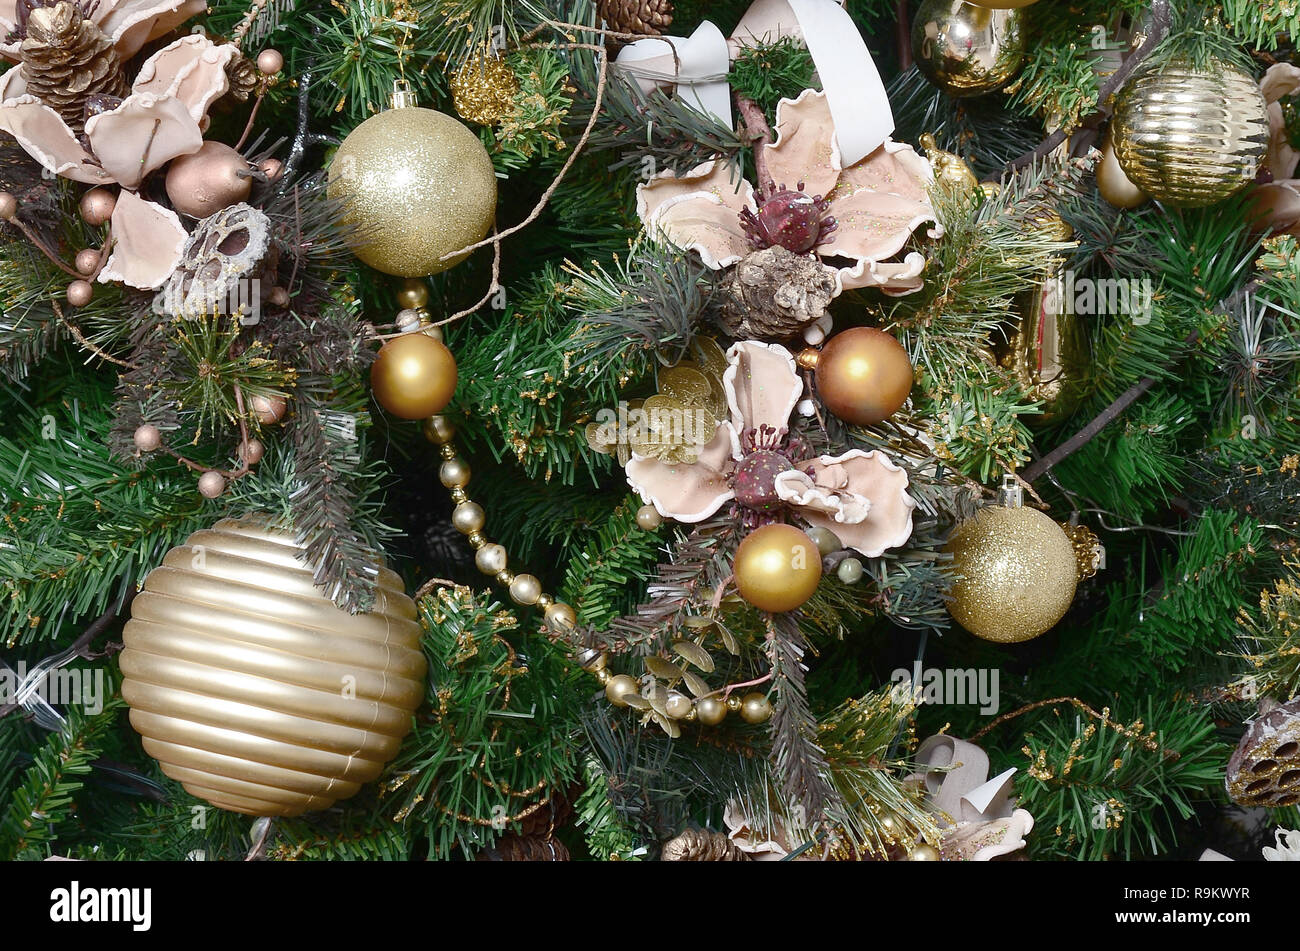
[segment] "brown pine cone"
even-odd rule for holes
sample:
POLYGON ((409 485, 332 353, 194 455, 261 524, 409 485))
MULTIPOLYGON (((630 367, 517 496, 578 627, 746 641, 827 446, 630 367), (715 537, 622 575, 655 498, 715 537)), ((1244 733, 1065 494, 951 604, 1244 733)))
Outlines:
POLYGON ((726 834, 705 829, 689 829, 663 844, 661 855, 661 861, 750 861, 750 856, 735 846, 726 834))
POLYGON ((82 17, 79 5, 68 0, 59 0, 33 8, 24 18, 20 13, 17 33, 22 39, 19 52, 23 77, 27 84, 27 91, 58 112, 74 133, 80 134, 84 127, 86 102, 93 96, 123 97, 129 91, 121 60, 111 39, 90 20, 82 17))
POLYGON ((551 837, 521 836, 512 834, 504 837, 492 847, 482 850, 476 857, 476 861, 570 861, 570 854, 567 848, 560 840, 551 837))
POLYGON ((739 339, 784 340, 797 336, 802 329, 820 318, 833 298, 835 285, 833 276, 815 256, 796 254, 778 245, 750 253, 735 266, 732 277, 731 293, 723 309, 723 325, 730 336, 739 339))
POLYGON ((674 9, 672 0, 597 0, 597 13, 604 20, 607 29, 618 32, 659 35, 672 23, 674 9))

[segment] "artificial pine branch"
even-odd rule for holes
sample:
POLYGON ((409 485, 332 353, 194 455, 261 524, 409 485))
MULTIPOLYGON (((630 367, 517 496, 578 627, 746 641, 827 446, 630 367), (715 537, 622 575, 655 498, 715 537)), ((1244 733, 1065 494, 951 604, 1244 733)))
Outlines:
POLYGON ((827 810, 842 811, 843 805, 839 794, 828 781, 829 769, 824 753, 818 743, 817 721, 808 706, 804 678, 806 669, 803 661, 807 643, 797 618, 788 612, 768 616, 768 653, 772 675, 773 713, 770 723, 771 747, 770 759, 785 798, 800 810, 804 821, 810 826, 816 826, 827 810))

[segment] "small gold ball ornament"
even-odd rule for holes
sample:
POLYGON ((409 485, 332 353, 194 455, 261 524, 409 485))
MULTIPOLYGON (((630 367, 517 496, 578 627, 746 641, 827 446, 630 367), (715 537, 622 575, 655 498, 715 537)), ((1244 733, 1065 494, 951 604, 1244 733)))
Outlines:
POLYGON ((939 851, 932 846, 924 843, 920 843, 912 848, 907 855, 907 861, 940 861, 941 857, 939 851))
POLYGON ((1022 25, 1023 15, 1016 9, 992 9, 958 0, 924 0, 916 14, 912 32, 912 49, 918 68, 935 85, 953 97, 962 98, 992 93, 1008 85, 1021 69, 1027 52, 1027 37, 1022 25))
POLYGON ((636 516, 636 520, 638 527, 645 531, 650 532, 657 530, 663 524, 663 518, 653 505, 644 505, 638 509, 636 516))
POLYGON ((1110 137, 1119 165, 1133 184, 1158 201, 1181 207, 1203 207, 1223 201, 1253 181, 1266 152, 1270 129, 1266 102, 1254 77, 1242 67, 1218 59, 1208 68, 1198 68, 1185 59, 1144 66, 1129 80, 1117 98, 1110 137))
POLYGON ((519 80, 504 57, 490 54, 486 54, 469 60, 452 75, 450 86, 455 110, 462 119, 484 126, 495 126, 503 119, 515 112, 514 100, 520 89, 519 80))
POLYGON ((456 119, 433 110, 416 107, 408 91, 399 91, 391 108, 367 119, 347 136, 338 149, 329 168, 329 195, 347 202, 346 223, 356 235, 352 249, 363 262, 383 272, 406 278, 438 274, 463 260, 464 255, 443 258, 485 238, 495 217, 497 186, 492 160, 476 135, 456 119))
POLYGON ((772 706, 766 694, 755 692, 746 695, 742 698, 740 712, 742 719, 751 724, 760 724, 769 720, 772 714, 772 706))
POLYGON ((797 609, 813 596, 821 579, 821 559, 816 545, 805 533, 790 525, 776 523, 762 526, 747 535, 737 548, 734 561, 734 571, 738 591, 743 599, 764 611, 785 612, 797 609))
POLYGON ((612 677, 608 682, 605 689, 607 699, 612 704, 618 706, 627 706, 626 697, 639 692, 636 680, 627 674, 620 674, 612 677))
POLYGON ((953 555, 953 571, 962 578, 952 585, 948 609, 953 618, 975 636, 997 643, 1018 643, 1038 637, 1059 622, 1072 604, 1077 584, 1077 560, 1070 538, 1048 515, 1023 505, 1019 487, 1004 486, 1001 505, 986 507, 956 528, 944 550, 953 555))
POLYGON ((455 392, 458 375, 454 357, 444 344, 418 331, 386 341, 371 368, 371 385, 376 399, 384 409, 396 416, 413 420, 433 416, 446 407, 455 392))
POLYGON ((714 697, 706 697, 697 700, 694 705, 698 721, 704 726, 715 726, 723 722, 728 712, 726 703, 714 697))
POLYGON ((846 422, 855 425, 869 425, 882 422, 902 407, 910 394, 914 373, 907 352, 894 336, 879 329, 862 327, 846 330, 831 337, 817 356, 815 367, 817 393, 830 412, 846 422))
POLYGON ((1130 180, 1120 165, 1110 142, 1105 145, 1096 170, 1096 178, 1099 193, 1104 200, 1115 207, 1123 209, 1133 209, 1139 207, 1149 201, 1149 196, 1130 180))
POLYGON ((254 519, 224 519, 173 549, 146 579, 123 632, 122 694, 131 708, 130 721, 165 774, 183 784, 190 793, 220 808, 256 816, 291 816, 327 808, 377 777, 411 727, 413 713, 423 698, 426 667, 415 605, 404 593, 399 575, 380 567, 375 605, 369 613, 351 614, 339 608, 314 585, 312 571, 293 535, 254 519))

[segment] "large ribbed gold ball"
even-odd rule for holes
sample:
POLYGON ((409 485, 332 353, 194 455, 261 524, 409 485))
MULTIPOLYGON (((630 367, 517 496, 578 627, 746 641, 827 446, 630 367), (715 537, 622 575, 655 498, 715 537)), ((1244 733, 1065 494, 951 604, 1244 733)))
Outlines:
POLYGON ((123 632, 122 693, 130 708, 130 721, 164 771, 194 795, 220 808, 257 816, 292 816, 325 808, 356 793, 362 784, 375 779, 397 750, 424 695, 426 667, 415 606, 395 572, 380 567, 375 603, 370 613, 348 614, 320 592, 293 536, 256 520, 226 519, 193 534, 148 575, 123 632))
POLYGON ((1179 207, 1207 206, 1223 201, 1255 179, 1270 136, 1266 102, 1253 75, 1228 62, 1217 62, 1214 69, 1197 69, 1188 61, 1175 60, 1166 64, 1143 67, 1131 78, 1117 98, 1110 139, 1119 164, 1131 183, 1157 200, 1179 207))
POLYGON ((997 643, 1017 643, 1038 637, 1059 622, 1073 602, 1077 581, 1077 562, 1072 543, 1060 526, 1044 513, 1029 507, 983 507, 975 517, 958 525, 944 550, 953 555, 953 569, 962 578, 952 586, 948 608, 954 619, 974 635, 997 643))
POLYGON ((1027 36, 1022 25, 1023 16, 1017 9, 991 9, 959 0, 923 0, 914 20, 912 32, 912 51, 919 70, 933 83, 951 96, 961 98, 992 93, 1009 84, 1025 63, 1027 36))
POLYGON ((443 260, 444 256, 482 240, 490 229, 495 216, 497 188, 494 166, 478 137, 458 120, 436 111, 417 107, 392 108, 367 119, 344 139, 329 167, 329 194, 346 202, 346 223, 354 229, 353 250, 363 262, 383 272, 406 278, 437 274, 460 262, 465 255, 443 260))
POLYGON ((738 591, 743 599, 764 611, 785 612, 794 610, 809 600, 815 592, 821 579, 821 556, 816 544, 801 530, 786 524, 769 524, 754 530, 738 546, 734 561, 734 572, 738 591))
POLYGON ((458 373, 454 357, 444 344, 421 332, 413 332, 391 339, 382 346, 371 368, 371 385, 376 399, 388 412, 405 419, 423 419, 438 414, 450 401, 457 385, 458 373))
POLYGON ((912 388, 914 372, 906 350, 893 335, 875 328, 852 328, 830 337, 817 358, 814 370, 818 396, 832 413, 846 422, 857 425, 868 425, 881 422, 904 406, 912 388))

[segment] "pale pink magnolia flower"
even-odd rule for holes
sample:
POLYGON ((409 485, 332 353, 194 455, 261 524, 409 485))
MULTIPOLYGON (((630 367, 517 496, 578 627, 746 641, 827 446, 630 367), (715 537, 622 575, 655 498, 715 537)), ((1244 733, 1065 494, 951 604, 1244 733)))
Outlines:
POLYGON ((943 232, 926 192, 934 177, 931 165, 906 144, 888 141, 856 164, 843 168, 825 93, 807 89, 795 100, 784 99, 777 105, 775 142, 762 148, 769 181, 757 191, 726 162, 711 160, 680 176, 668 170, 638 188, 637 214, 652 236, 699 254, 706 265, 716 270, 735 264, 753 249, 778 243, 797 253, 814 252, 834 275, 837 294, 846 289, 876 287, 896 296, 920 289, 927 257, 915 250, 894 261, 916 230, 929 222, 928 237, 940 237, 943 232))
POLYGON ((873 558, 904 543, 911 537, 914 500, 908 493, 908 474, 879 451, 852 450, 842 455, 813 457, 803 441, 790 435, 787 421, 804 391, 791 352, 778 345, 747 341, 734 344, 727 352, 728 368, 723 375, 729 418, 719 424, 693 464, 672 463, 633 453, 625 468, 629 484, 660 513, 686 523, 703 521, 733 499, 749 524, 778 520, 787 509, 810 524, 830 529, 845 545, 873 558))
MULTIPOLYGON (((0 80, 0 130, 10 133, 27 152, 50 172, 89 185, 118 185, 122 187, 111 221, 114 247, 99 278, 101 282, 119 281, 143 290, 160 287, 179 262, 187 234, 176 213, 135 193, 145 176, 175 158, 198 151, 203 143, 201 125, 211 104, 229 89, 225 66, 237 52, 235 45, 215 45, 204 36, 191 34, 175 41, 146 59, 128 95, 116 107, 89 117, 85 125, 85 145, 56 111, 28 93, 20 68, 11 68, 0 80)), ((142 14, 144 4, 117 4, 119 13, 131 8, 142 14)), ((0 21, 5 14, 4 0, 0 0, 0 21)))
POLYGON ((1287 63, 1276 63, 1268 69, 1261 81, 1261 89, 1267 104, 1270 128, 1270 138, 1265 164, 1272 176, 1272 181, 1261 185, 1254 193, 1255 207, 1260 215, 1259 224, 1277 231, 1300 234, 1300 179, 1294 178, 1300 154, 1289 142, 1280 99, 1300 93, 1300 67, 1287 63))

